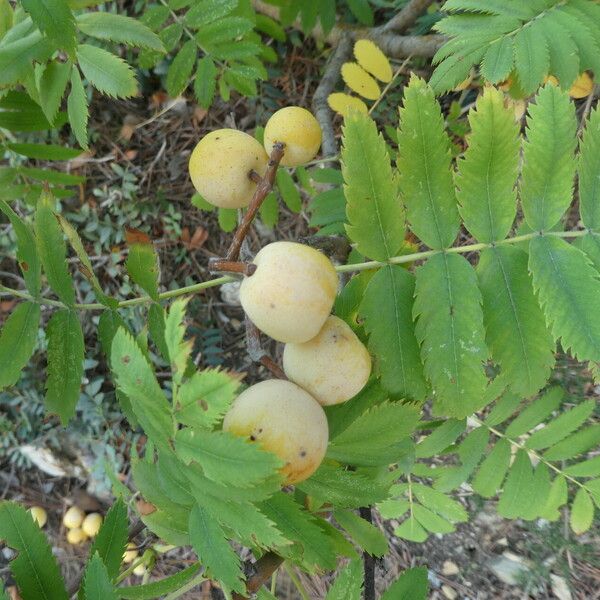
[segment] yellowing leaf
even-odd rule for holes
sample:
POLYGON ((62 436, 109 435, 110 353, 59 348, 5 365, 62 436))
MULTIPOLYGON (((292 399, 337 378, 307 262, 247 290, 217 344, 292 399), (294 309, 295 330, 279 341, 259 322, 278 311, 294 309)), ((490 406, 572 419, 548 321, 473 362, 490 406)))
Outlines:
POLYGON ((474 77, 474 72, 472 69, 468 77, 457 85, 454 89, 453 91, 462 91, 466 89, 470 86, 473 81, 474 77))
POLYGON ((592 93, 594 84, 592 78, 587 72, 583 72, 577 77, 569 91, 569 94, 572 98, 577 99, 583 98, 588 96, 592 93))
POLYGON ((328 103, 331 109, 345 117, 347 117, 352 111, 356 111, 367 114, 368 110, 366 105, 360 98, 344 93, 337 92, 329 95, 328 98, 328 103))
POLYGON ((373 100, 379 98, 380 94, 379 86, 373 77, 366 72, 358 63, 348 62, 342 66, 341 73, 344 80, 348 87, 365 98, 373 100))
POLYGON ((362 39, 356 42, 354 46, 354 54, 359 65, 365 70, 381 81, 386 83, 392 80, 393 75, 391 65, 388 59, 375 43, 370 40, 362 39))
POLYGON ((544 82, 545 83, 550 83, 555 86, 558 86, 559 84, 558 79, 553 75, 549 75, 545 77, 544 82))

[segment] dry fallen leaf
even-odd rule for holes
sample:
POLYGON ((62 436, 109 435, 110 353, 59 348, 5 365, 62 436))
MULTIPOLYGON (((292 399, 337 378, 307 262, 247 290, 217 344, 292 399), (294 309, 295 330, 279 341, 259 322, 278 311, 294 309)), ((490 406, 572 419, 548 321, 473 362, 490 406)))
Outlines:
POLYGON ((382 82, 390 82, 393 76, 391 65, 388 59, 378 46, 370 40, 362 39, 357 41, 354 47, 354 54, 360 66, 382 82))
POLYGON ((352 111, 356 111, 367 114, 368 110, 366 105, 360 98, 344 93, 337 92, 329 95, 328 99, 328 103, 331 109, 345 117, 352 111))
POLYGON ((378 84, 375 79, 364 70, 359 64, 352 62, 347 62, 342 66, 341 73, 344 81, 348 87, 365 98, 375 100, 379 98, 380 94, 380 89, 378 84))

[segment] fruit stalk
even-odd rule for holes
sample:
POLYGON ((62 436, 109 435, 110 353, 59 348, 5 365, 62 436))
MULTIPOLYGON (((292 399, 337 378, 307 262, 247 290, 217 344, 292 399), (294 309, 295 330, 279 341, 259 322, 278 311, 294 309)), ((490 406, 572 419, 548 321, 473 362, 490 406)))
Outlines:
POLYGON ((247 235, 249 228, 265 198, 272 190, 279 164, 283 157, 285 147, 283 143, 277 142, 273 147, 265 174, 258 183, 252 199, 244 216, 238 228, 235 233, 232 241, 225 258, 229 261, 237 262, 243 241, 247 235))
POLYGON ((283 370, 267 352, 263 349, 260 338, 260 332, 254 323, 246 316, 245 320, 246 332, 246 337, 247 351, 252 361, 260 363, 272 373, 276 378, 286 380, 287 378, 283 370))

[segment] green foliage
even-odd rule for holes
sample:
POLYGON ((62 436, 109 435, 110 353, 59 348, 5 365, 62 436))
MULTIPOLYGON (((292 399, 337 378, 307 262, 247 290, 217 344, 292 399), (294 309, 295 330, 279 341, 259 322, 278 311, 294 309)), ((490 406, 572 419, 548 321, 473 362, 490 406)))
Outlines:
POLYGON ((98 554, 94 554, 88 564, 85 571, 84 577, 83 588, 86 600, 117 600, 118 596, 111 582, 105 566, 98 554))
POLYGON ((600 45, 596 32, 600 24, 600 6, 588 0, 554 0, 524 3, 519 0, 508 0, 504 2, 490 2, 486 0, 448 0, 443 8, 448 15, 435 25, 436 29, 450 38, 436 54, 433 60, 437 65, 431 79, 431 85, 437 93, 451 90, 467 77, 472 67, 479 65, 482 74, 490 83, 498 83, 512 76, 526 95, 532 94, 548 74, 555 75, 563 89, 568 90, 579 73, 587 69, 600 72, 600 45))
POLYGON ((360 600, 362 597, 363 575, 363 568, 360 560, 353 560, 347 565, 338 576, 326 595, 325 600, 360 600))
POLYGON ((427 567, 415 567, 404 571, 398 578, 384 593, 381 597, 381 600, 425 600, 427 595, 428 587, 427 567))

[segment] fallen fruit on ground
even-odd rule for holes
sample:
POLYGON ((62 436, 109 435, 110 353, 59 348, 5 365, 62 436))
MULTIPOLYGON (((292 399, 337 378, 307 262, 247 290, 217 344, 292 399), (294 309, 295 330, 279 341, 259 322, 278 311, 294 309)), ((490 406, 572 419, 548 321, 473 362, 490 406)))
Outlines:
POLYGON ((68 543, 73 545, 77 545, 82 543, 88 539, 88 537, 84 531, 80 528, 73 528, 68 530, 67 535, 67 539, 68 543))
POLYGON ((29 511, 32 517, 36 522, 40 528, 43 528, 47 522, 47 514, 44 508, 38 506, 34 506, 29 509, 29 511))
POLYGON ((258 141, 247 133, 232 129, 219 129, 204 136, 193 150, 189 162, 189 173, 194 186, 200 195, 210 204, 223 208, 241 208, 248 205, 256 188, 256 183, 248 177, 252 170, 262 176, 266 170, 268 159, 264 149, 258 141))
POLYGON ((280 164, 284 166, 293 167, 305 164, 315 157, 320 147, 322 138, 322 132, 318 122, 311 112, 301 107, 291 106, 276 111, 267 122, 264 133, 264 147, 269 156, 276 141, 285 144, 284 154, 280 164))
POLYGON ((308 246, 291 242, 276 242, 266 246, 258 252, 253 262, 258 266, 253 276, 245 277, 240 288, 240 301, 245 311, 254 324, 265 333, 274 339, 283 342, 305 342, 317 335, 331 311, 338 287, 338 278, 332 262, 320 252, 308 246))
POLYGON ((307 342, 296 344, 292 343, 286 344, 283 355, 283 366, 286 376, 292 381, 307 391, 323 406, 342 403, 355 396, 366 384, 371 372, 371 358, 366 348, 347 324, 341 319, 333 315, 328 318, 317 336, 307 342))
POLYGON ((132 563, 139 555, 139 553, 135 544, 131 542, 129 542, 123 555, 123 563, 128 564, 132 563))
POLYGON ((84 519, 81 527, 88 537, 95 537, 99 531, 102 524, 102 516, 98 513, 89 513, 84 519))
POLYGON ((65 513, 63 517, 63 524, 66 528, 71 529, 75 529, 80 528, 85 517, 84 512, 77 506, 71 506, 65 513))
POLYGON ((318 468, 325 454, 328 441, 328 428, 327 419, 322 408, 312 396, 292 382, 274 379, 255 384, 247 389, 238 396, 224 420, 223 425, 224 430, 258 443, 266 450, 275 454, 285 463, 281 471, 287 484, 297 483, 306 479, 318 468))

